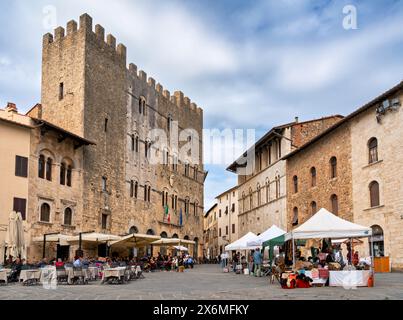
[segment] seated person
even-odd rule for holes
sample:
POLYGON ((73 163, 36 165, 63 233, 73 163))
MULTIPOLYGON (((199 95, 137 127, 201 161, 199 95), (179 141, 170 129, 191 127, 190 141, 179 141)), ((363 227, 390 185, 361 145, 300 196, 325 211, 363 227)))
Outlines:
POLYGON ((73 267, 77 268, 81 268, 83 266, 82 262, 82 258, 80 257, 76 257, 75 261, 73 263, 73 267))
POLYGON ((64 267, 64 263, 61 258, 58 258, 56 262, 55 263, 56 268, 59 269, 63 269, 64 267))

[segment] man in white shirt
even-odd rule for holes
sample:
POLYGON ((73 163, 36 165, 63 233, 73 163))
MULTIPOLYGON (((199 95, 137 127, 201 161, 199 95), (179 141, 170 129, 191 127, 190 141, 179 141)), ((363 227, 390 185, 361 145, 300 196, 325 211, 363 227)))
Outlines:
POLYGON ((78 267, 82 267, 82 263, 81 259, 83 258, 79 257, 74 261, 73 266, 77 268, 78 267))

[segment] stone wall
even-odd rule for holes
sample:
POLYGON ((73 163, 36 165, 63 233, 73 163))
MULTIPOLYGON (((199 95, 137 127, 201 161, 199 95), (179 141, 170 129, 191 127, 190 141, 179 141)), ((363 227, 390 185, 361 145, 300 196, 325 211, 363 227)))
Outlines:
MULTIPOLYGON (((354 222, 369 227, 377 225, 383 229, 384 235, 384 255, 390 257, 392 270, 403 270, 403 198, 402 194, 403 186, 403 143, 401 138, 402 134, 403 111, 401 106, 395 111, 386 113, 379 124, 376 119, 376 104, 366 111, 353 119, 351 123, 352 158, 354 214, 354 222), (372 181, 377 181, 380 186, 380 206, 371 209, 370 203, 369 186, 372 181), (375 137, 378 141, 378 162, 369 165, 369 158, 368 143, 370 139, 375 137)), ((367 240, 359 249, 360 256, 367 256, 369 252, 367 240)), ((399 94, 390 96, 391 99, 398 96, 403 103, 403 92, 399 94)))
POLYGON ((350 128, 349 124, 344 124, 321 139, 291 157, 287 161, 287 218, 288 231, 292 229, 293 211, 295 207, 298 208, 299 216, 299 225, 303 223, 312 216, 311 204, 314 200, 317 205, 317 210, 324 208, 332 212, 331 196, 335 194, 338 198, 339 216, 352 222, 353 218, 352 188, 351 157, 351 149, 350 128), (331 178, 330 160, 333 156, 337 158, 337 178, 331 178), (311 167, 316 167, 316 186, 312 187, 311 167), (298 192, 294 193, 294 176, 298 176, 298 192))

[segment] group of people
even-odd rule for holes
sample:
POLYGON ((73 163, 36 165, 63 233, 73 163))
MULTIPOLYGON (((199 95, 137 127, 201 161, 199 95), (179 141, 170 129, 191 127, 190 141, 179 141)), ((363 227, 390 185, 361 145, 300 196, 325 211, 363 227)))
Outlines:
MULTIPOLYGON (((245 269, 249 269, 249 274, 257 277, 262 275, 263 254, 261 248, 256 248, 255 250, 251 250, 248 256, 248 258, 243 255, 241 256, 240 252, 233 252, 231 260, 232 270, 235 273, 240 272, 245 269)), ((222 268, 226 268, 229 264, 229 255, 227 252, 223 252, 220 256, 220 264, 222 268)))
POLYGON ((180 254, 176 256, 172 256, 171 254, 165 255, 158 253, 157 257, 147 256, 149 255, 144 255, 140 260, 143 270, 147 272, 150 271, 156 271, 158 270, 173 271, 171 270, 178 271, 181 267, 185 268, 189 268, 193 269, 194 265, 194 259, 189 255, 185 253, 180 254))
POLYGON ((141 258, 137 257, 129 257, 121 258, 117 257, 109 258, 97 258, 76 256, 71 260, 56 258, 49 260, 45 258, 37 262, 32 263, 26 259, 14 258, 10 256, 6 259, 3 265, 0 264, 0 269, 11 269, 11 273, 9 279, 10 282, 15 282, 19 281, 21 270, 26 270, 39 269, 48 266, 54 266, 58 269, 62 269, 66 267, 79 268, 87 268, 90 266, 101 266, 109 268, 132 266, 139 266, 146 272, 150 271, 163 270, 169 271, 174 270, 178 270, 180 267, 193 269, 195 261, 190 255, 183 253, 176 256, 166 255, 161 255, 159 252, 157 257, 145 255, 141 258))

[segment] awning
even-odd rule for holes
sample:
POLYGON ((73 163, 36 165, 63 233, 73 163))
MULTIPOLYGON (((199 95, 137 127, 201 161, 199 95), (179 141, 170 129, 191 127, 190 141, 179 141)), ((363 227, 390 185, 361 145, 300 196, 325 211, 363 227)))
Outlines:
MULTIPOLYGON (((46 235, 46 242, 56 242, 60 244, 61 245, 68 245, 68 242, 71 237, 72 239, 72 236, 70 236, 62 234, 52 234, 50 235, 46 235)), ((36 242, 42 242, 42 244, 44 240, 44 236, 40 236, 33 238, 33 241, 36 242)))
POLYGON ((286 235, 286 240, 295 239, 318 239, 329 238, 333 239, 356 238, 361 238, 370 237, 372 234, 372 229, 344 220, 322 208, 322 209, 302 225, 287 234, 286 235))
POLYGON ((225 247, 225 251, 244 250, 248 250, 255 249, 260 246, 248 246, 248 242, 254 241, 258 238, 257 237, 254 233, 250 232, 249 233, 245 235, 241 238, 230 244, 225 247))
POLYGON ((142 234, 131 234, 121 238, 121 239, 110 242, 110 246, 119 246, 134 247, 138 247, 147 245, 161 238, 159 236, 142 234))
MULTIPOLYGON (((97 233, 93 232, 95 233, 82 233, 81 238, 82 242, 101 242, 116 241, 121 239, 122 237, 114 235, 109 234, 97 233)), ((79 240, 79 235, 71 237, 70 237, 68 241, 71 242, 78 242, 79 240)))
POLYGON ((273 250, 275 246, 281 246, 284 244, 285 240, 285 234, 278 237, 264 242, 263 245, 264 248, 269 247, 269 258, 272 262, 273 256, 273 250))
POLYGON ((197 243, 194 241, 181 239, 173 238, 162 238, 162 239, 155 241, 150 244, 158 246, 170 245, 174 245, 191 244, 193 245, 197 243))
POLYGON ((279 228, 275 225, 274 225, 261 234, 255 239, 247 242, 248 247, 249 246, 260 246, 265 242, 283 235, 287 232, 279 228))

